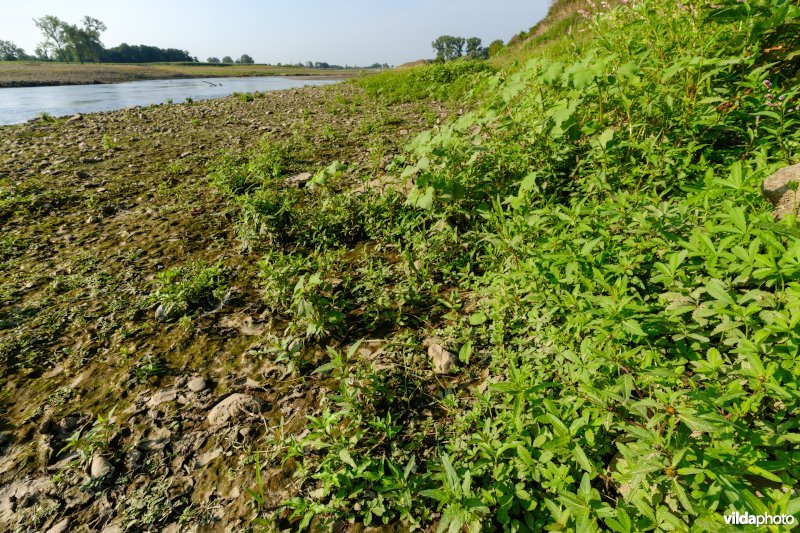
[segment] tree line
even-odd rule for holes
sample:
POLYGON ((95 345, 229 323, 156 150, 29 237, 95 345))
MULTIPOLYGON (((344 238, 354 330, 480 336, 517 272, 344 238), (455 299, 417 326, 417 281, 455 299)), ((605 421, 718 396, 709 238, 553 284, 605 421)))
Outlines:
POLYGON ((477 37, 465 38, 448 35, 444 35, 437 38, 432 44, 434 50, 438 61, 450 61, 462 57, 466 57, 472 59, 485 59, 494 54, 502 48, 504 44, 502 40, 495 40, 487 47, 482 47, 482 40, 477 37))
POLYGON ((244 54, 239 58, 235 60, 228 56, 224 56, 221 61, 218 57, 210 57, 207 59, 207 63, 214 64, 254 64, 253 58, 247 54, 244 54))
POLYGON ((79 24, 71 24, 52 15, 46 15, 33 21, 44 38, 31 56, 25 50, 10 41, 0 40, 0 60, 6 61, 23 60, 55 61, 84 63, 88 62, 137 63, 162 62, 198 62, 197 58, 191 56, 188 51, 171 48, 163 49, 155 46, 122 44, 108 49, 101 42, 101 35, 107 28, 103 22, 95 18, 87 16, 83 17, 79 24))

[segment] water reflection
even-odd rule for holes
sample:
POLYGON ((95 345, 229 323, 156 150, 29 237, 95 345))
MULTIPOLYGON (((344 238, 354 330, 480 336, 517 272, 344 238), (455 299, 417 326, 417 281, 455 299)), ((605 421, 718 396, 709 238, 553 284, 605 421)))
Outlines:
POLYGON ((313 85, 323 85, 334 83, 339 80, 314 80, 290 79, 283 77, 252 77, 248 78, 198 78, 192 79, 139 81, 114 84, 19 88, 0 88, 0 125, 26 122, 44 112, 56 116, 115 110, 133 106, 142 106, 165 103, 170 100, 177 103, 182 102, 189 98, 196 101, 227 96, 235 92, 271 91, 313 85))

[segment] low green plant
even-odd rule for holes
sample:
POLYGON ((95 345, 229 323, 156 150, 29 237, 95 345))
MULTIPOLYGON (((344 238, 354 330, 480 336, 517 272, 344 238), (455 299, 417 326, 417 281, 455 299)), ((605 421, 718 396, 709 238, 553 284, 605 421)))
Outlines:
POLYGON ((193 313, 203 309, 209 310, 222 304, 228 289, 226 283, 227 271, 220 263, 210 264, 200 260, 188 265, 165 270, 157 275, 155 282, 156 287, 148 299, 151 303, 159 305, 161 314, 165 317, 179 317, 193 313))
POLYGON ((58 451, 59 455, 67 451, 73 451, 78 453, 80 462, 85 463, 98 453, 106 453, 110 450, 111 442, 117 434, 119 430, 116 424, 115 407, 110 410, 106 416, 99 415, 89 430, 84 433, 81 428, 70 436, 61 450, 58 451))

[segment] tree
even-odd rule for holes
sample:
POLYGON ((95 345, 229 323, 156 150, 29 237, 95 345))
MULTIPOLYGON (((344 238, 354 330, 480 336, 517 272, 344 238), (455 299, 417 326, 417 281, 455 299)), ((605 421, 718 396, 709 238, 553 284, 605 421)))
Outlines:
POLYGON ((247 54, 243 54, 237 61, 237 63, 244 64, 254 64, 254 61, 252 57, 247 54))
POLYGON ((207 59, 207 63, 218 64, 220 63, 220 59, 216 57, 210 57, 207 59))
POLYGON ((436 58, 440 61, 449 61, 462 56, 466 40, 461 37, 456 37, 448 35, 443 35, 433 41, 432 46, 437 55, 436 58))
POLYGON ((0 40, 0 60, 5 61, 13 61, 27 58, 26 57, 25 51, 10 41, 0 40))
POLYGON ((85 16, 81 19, 82 27, 67 23, 52 15, 47 15, 33 21, 44 35, 44 40, 37 49, 44 56, 52 56, 65 62, 71 58, 82 63, 89 60, 99 62, 104 49, 99 37, 107 28, 103 22, 92 17, 85 16))
POLYGON ((498 38, 490 44, 487 50, 488 57, 494 57, 504 46, 504 42, 498 38))
POLYGON ((67 62, 68 58, 66 51, 67 44, 65 30, 66 23, 57 17, 51 15, 47 15, 38 19, 34 19, 35 26, 43 33, 44 41, 39 45, 39 49, 49 56, 67 62))
POLYGON ((466 54, 468 58, 475 59, 484 59, 488 57, 488 51, 482 45, 482 40, 477 37, 471 37, 466 40, 466 54))
POLYGON ((222 63, 234 63, 233 59, 229 56, 224 56, 222 60, 222 63))

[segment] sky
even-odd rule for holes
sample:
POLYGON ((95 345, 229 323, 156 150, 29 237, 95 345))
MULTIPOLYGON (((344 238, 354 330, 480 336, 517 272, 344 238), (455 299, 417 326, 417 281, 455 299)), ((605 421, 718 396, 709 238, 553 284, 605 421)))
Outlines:
POLYGON ((366 65, 378 62, 394 65, 434 56, 430 44, 436 37, 446 34, 466 37, 477 36, 487 45, 496 38, 506 41, 515 34, 532 26, 546 14, 550 0, 269 0, 261 1, 229 0, 224 1, 202 0, 115 0, 13 0, 4 3, 0 20, 0 40, 10 40, 32 54, 42 38, 32 19, 46 15, 54 15, 70 23, 77 23, 86 15, 99 19, 109 28, 102 36, 104 46, 112 47, 124 42, 187 50, 202 61, 211 56, 222 57, 226 55, 236 58, 247 52, 259 63, 289 63, 319 61, 333 64, 366 65))

